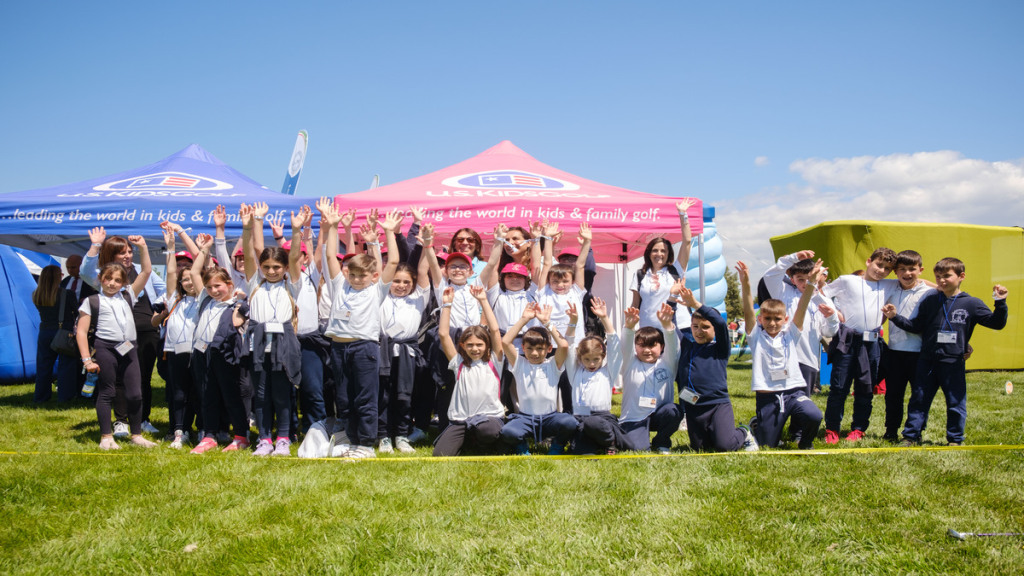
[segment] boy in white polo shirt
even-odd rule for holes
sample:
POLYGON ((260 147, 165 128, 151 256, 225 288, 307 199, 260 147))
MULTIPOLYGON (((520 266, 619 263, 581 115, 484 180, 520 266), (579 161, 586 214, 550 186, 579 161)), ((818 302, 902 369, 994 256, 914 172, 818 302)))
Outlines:
POLYGON ((800 449, 811 449, 822 418, 821 412, 806 393, 806 385, 799 366, 798 350, 808 306, 815 292, 815 286, 821 272, 821 261, 817 260, 809 275, 807 283, 790 322, 785 303, 774 298, 762 302, 760 315, 755 319, 747 265, 739 261, 736 267, 742 291, 745 324, 752 355, 752 390, 756 392, 757 424, 754 435, 759 446, 775 447, 779 444, 786 418, 793 417, 792 425, 799 426, 800 449))
POLYGON ((869 422, 875 385, 879 377, 880 351, 879 337, 883 317, 881 309, 885 302, 885 288, 882 282, 891 272, 896 263, 896 253, 888 248, 882 247, 875 250, 866 263, 863 277, 855 275, 843 275, 825 287, 825 295, 831 297, 844 316, 844 320, 830 347, 829 354, 832 370, 830 385, 825 414, 826 435, 825 443, 837 444, 846 400, 852 384, 854 397, 852 427, 845 440, 855 442, 862 438, 869 422))
POLYGON ((349 458, 370 458, 375 456, 374 445, 377 438, 379 366, 380 346, 380 307, 386 292, 379 280, 380 251, 374 224, 365 231, 364 237, 374 257, 362 254, 353 257, 343 271, 337 256, 338 239, 337 230, 341 217, 332 199, 325 197, 316 203, 326 225, 326 257, 330 280, 326 285, 333 302, 325 333, 332 340, 331 355, 334 367, 338 416, 347 420, 347 436, 352 446, 341 456, 349 458))

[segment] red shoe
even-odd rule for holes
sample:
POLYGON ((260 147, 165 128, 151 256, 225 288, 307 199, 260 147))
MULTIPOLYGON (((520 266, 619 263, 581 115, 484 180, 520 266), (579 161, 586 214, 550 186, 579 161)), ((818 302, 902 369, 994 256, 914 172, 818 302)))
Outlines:
POLYGON ((856 442, 862 439, 864 435, 863 431, 859 430, 853 430, 846 436, 845 440, 849 442, 856 442))
POLYGON ((231 443, 226 446, 221 452, 227 452, 245 450, 249 448, 250 444, 247 439, 242 437, 236 436, 231 443))
POLYGON ((839 440, 839 436, 838 432, 830 430, 826 430, 825 441, 826 444, 837 444, 839 440))
POLYGON ((211 436, 207 436, 197 445, 191 450, 190 454, 202 454, 212 449, 217 447, 217 442, 215 438, 211 436))

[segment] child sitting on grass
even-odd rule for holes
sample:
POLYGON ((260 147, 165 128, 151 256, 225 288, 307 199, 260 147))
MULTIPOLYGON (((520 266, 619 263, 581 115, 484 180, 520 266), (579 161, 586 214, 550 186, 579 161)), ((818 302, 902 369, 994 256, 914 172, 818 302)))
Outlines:
POLYGON ((690 327, 683 330, 680 339, 680 358, 677 377, 680 403, 686 402, 685 415, 691 449, 696 451, 709 450, 717 452, 735 451, 741 449, 748 451, 758 451, 758 445, 749 429, 744 426, 736 427, 734 415, 727 384, 727 365, 732 352, 726 323, 718 311, 697 301, 692 291, 685 287, 685 280, 679 280, 676 288, 683 304, 693 310, 690 316, 690 327))
POLYGON ((632 358, 626 366, 623 376, 622 412, 620 423, 623 430, 623 449, 641 451, 653 450, 665 454, 670 452, 672 434, 677 431, 683 415, 679 406, 673 402, 673 381, 677 368, 679 356, 678 350, 679 342, 673 322, 675 311, 665 302, 659 310, 657 316, 662 328, 645 327, 635 330, 640 318, 640 310, 631 306, 625 312, 625 333, 622 339, 623 357, 629 354, 632 358), (657 433, 652 441, 649 433, 653 430, 657 433))
POLYGON ((912 391, 901 446, 908 447, 921 443, 921 433, 928 416, 932 400, 939 389, 943 390, 947 408, 946 438, 950 446, 962 446, 966 419, 966 400, 965 355, 975 326, 980 325, 999 331, 1006 325, 1008 314, 1006 299, 1009 290, 998 284, 993 287, 994 311, 989 309, 981 300, 960 290, 960 286, 966 276, 964 263, 956 258, 944 258, 935 265, 934 270, 937 289, 921 299, 916 317, 908 319, 898 314, 895 305, 887 304, 882 311, 893 324, 904 330, 922 335, 922 346, 916 374, 917 385, 912 391))
POLYGON ((450 332, 451 313, 457 290, 448 286, 442 294, 442 301, 438 332, 441 350, 449 361, 448 367, 455 375, 450 404, 447 409, 448 424, 435 441, 433 456, 459 456, 467 439, 481 446, 493 446, 497 441, 502 429, 505 410, 499 398, 500 378, 497 371, 502 359, 501 338, 493 312, 487 302, 486 291, 480 286, 470 286, 468 290, 469 294, 478 301, 488 326, 472 325, 461 331, 457 348, 450 332))
MULTIPOLYGON (((566 446, 576 432, 577 423, 573 416, 558 411, 559 390, 558 385, 568 351, 568 343, 559 331, 552 326, 550 321, 551 307, 532 303, 525 307, 518 322, 509 329, 502 340, 502 346, 515 381, 516 397, 519 412, 510 415, 508 421, 501 431, 501 440, 511 446, 516 455, 529 455, 527 438, 532 436, 536 444, 549 435, 554 437, 548 455, 563 455, 566 446), (523 326, 535 318, 545 326, 531 328, 523 334, 522 343, 524 362, 513 343, 523 326), (558 345, 554 355, 550 357, 552 337, 558 345)), ((575 307, 571 306, 570 311, 569 336, 573 334, 576 322, 575 307)))
POLYGON ((823 413, 806 394, 806 385, 800 370, 797 351, 806 313, 821 272, 821 261, 817 260, 809 275, 809 279, 791 321, 786 312, 786 305, 778 299, 768 299, 762 303, 760 315, 755 319, 748 267, 744 262, 738 262, 736 267, 742 291, 744 319, 752 356, 752 389, 756 394, 756 415, 753 426, 755 439, 760 446, 776 447, 779 443, 787 418, 793 417, 793 423, 800 427, 799 449, 810 449, 821 423, 823 413))
POLYGON ((566 361, 565 370, 571 386, 573 414, 578 423, 573 450, 573 454, 592 454, 597 453, 614 454, 622 444, 623 431, 617 419, 611 412, 613 387, 621 370, 623 356, 619 337, 607 314, 607 308, 603 299, 595 297, 592 301, 591 310, 595 318, 599 319, 603 325, 605 337, 589 336, 581 340, 574 349, 570 348, 566 361))

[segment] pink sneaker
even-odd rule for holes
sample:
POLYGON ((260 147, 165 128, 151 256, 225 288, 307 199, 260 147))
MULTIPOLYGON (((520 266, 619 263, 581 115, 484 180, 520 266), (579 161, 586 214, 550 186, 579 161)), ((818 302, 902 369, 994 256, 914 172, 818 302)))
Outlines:
POLYGON ((248 440, 244 438, 236 436, 231 443, 226 446, 222 451, 223 453, 235 451, 245 450, 249 448, 250 444, 248 440))
POLYGON ((826 430, 825 441, 826 444, 837 444, 839 440, 839 436, 838 432, 830 430, 826 430))
POLYGON ((203 454, 208 451, 217 447, 217 442, 215 438, 211 436, 207 436, 197 445, 191 450, 190 454, 203 454))
POLYGON ((845 440, 849 442, 856 442, 862 439, 864 435, 863 431, 859 430, 853 430, 846 436, 845 440))

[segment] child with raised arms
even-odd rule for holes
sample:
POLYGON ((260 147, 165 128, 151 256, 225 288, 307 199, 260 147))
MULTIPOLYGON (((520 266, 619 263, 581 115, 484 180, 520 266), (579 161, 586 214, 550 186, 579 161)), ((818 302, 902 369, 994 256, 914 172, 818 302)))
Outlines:
POLYGON ((257 456, 290 456, 292 413, 292 392, 301 383, 301 351, 296 334, 297 310, 295 302, 301 289, 300 252, 300 235, 302 227, 311 214, 309 206, 303 206, 297 214, 291 213, 292 237, 291 249, 287 251, 277 246, 263 248, 258 257, 258 264, 251 256, 257 252, 253 237, 263 235, 263 220, 251 207, 243 205, 240 212, 243 228, 243 246, 249 298, 249 320, 247 335, 251 350, 253 386, 256 392, 256 410, 259 432, 259 441, 253 454, 257 456), (276 439, 272 436, 276 419, 276 439))
MULTIPOLYGON (((529 455, 528 439, 532 437, 535 445, 550 435, 553 439, 548 455, 559 455, 565 453, 566 446, 572 439, 578 426, 574 416, 558 411, 559 397, 558 384, 568 352, 568 341, 550 323, 551 307, 532 303, 525 307, 519 320, 508 331, 502 339, 502 347, 515 381, 517 412, 509 415, 507 422, 501 431, 502 442, 513 448, 514 454, 529 455), (525 325, 533 319, 538 320, 543 326, 529 328, 522 336, 522 358, 514 344, 515 337, 525 325), (554 354, 550 358, 552 338, 558 344, 554 354)), ((576 309, 573 305, 570 309, 572 321, 568 330, 570 338, 574 334, 576 309)))
MULTIPOLYGON (((500 379, 498 371, 502 358, 501 337, 494 314, 487 301, 486 291, 480 286, 472 286, 466 291, 478 301, 488 328, 478 325, 467 326, 459 335, 457 347, 451 335, 450 324, 456 291, 452 286, 443 291, 438 333, 442 352, 449 361, 448 368, 455 376, 446 417, 448 424, 436 439, 433 452, 433 456, 458 456, 467 441, 471 441, 481 447, 491 447, 497 442, 502 429, 505 410, 499 398, 500 379)), ((424 256, 431 259, 428 251, 424 256)))
POLYGON ((731 345, 725 320, 716 309, 700 304, 681 278, 675 289, 680 295, 682 303, 691 309, 690 326, 682 331, 680 338, 680 354, 677 377, 680 403, 685 403, 685 415, 691 450, 699 451, 729 452, 739 450, 756 451, 759 447, 751 431, 743 426, 735 427, 735 419, 727 384, 727 366, 731 353, 731 345))
MULTIPOLYGON (((589 224, 582 221, 578 232, 581 245, 579 256, 573 268, 559 264, 552 265, 538 277, 537 301, 542 306, 552 306, 551 326, 564 335, 569 323, 568 310, 571 304, 578 310, 582 309, 582 301, 585 294, 585 275, 584 270, 592 239, 592 232, 589 224)), ((544 232, 549 241, 545 243, 543 250, 545 267, 552 261, 553 243, 550 239, 550 235, 558 232, 558 223, 545 223, 544 232)))
POLYGON ((166 381, 166 393, 173 436, 171 448, 179 449, 190 440, 188 432, 191 428, 193 419, 197 418, 197 430, 202 430, 202 421, 199 407, 201 391, 196 385, 189 366, 191 359, 193 342, 198 316, 197 290, 190 272, 195 256, 190 259, 183 257, 198 253, 199 249, 188 237, 178 224, 164 221, 161 225, 167 250, 166 281, 169 297, 167 309, 154 316, 154 323, 164 326, 164 342, 163 351, 167 360, 168 377, 166 381), (189 251, 185 253, 176 253, 175 248, 175 237, 180 234, 189 251), (188 265, 179 268, 179 258, 188 265))
POLYGON ((786 305, 778 299, 768 299, 762 303, 760 314, 755 318, 748 266, 743 262, 738 262, 736 266, 742 293, 745 327, 752 355, 752 389, 756 394, 757 425, 753 435, 761 447, 778 447, 787 418, 792 417, 792 424, 800 428, 799 449, 811 449, 822 419, 821 411, 806 394, 806 385, 800 370, 797 352, 807 310, 819 280, 824 278, 819 259, 809 274, 809 279, 792 318, 787 315, 786 305))
POLYGON ((129 284, 129 270, 120 262, 109 262, 100 269, 98 275, 100 292, 82 301, 77 328, 78 347, 86 371, 100 373, 96 391, 96 409, 101 435, 99 446, 102 450, 120 449, 113 436, 111 413, 116 387, 123 386, 132 444, 153 448, 156 444, 142 437, 143 405, 139 359, 137 355, 135 323, 132 308, 145 287, 152 269, 148 250, 143 236, 129 236, 127 241, 139 250, 141 257, 141 269, 134 281, 129 284), (91 323, 95 325, 95 336, 92 342, 88 341, 91 323), (96 349, 90 354, 90 345, 96 349), (127 285, 128 291, 121 292, 127 285), (97 321, 90 321, 94 315, 97 321), (91 302, 96 302, 95 310, 91 302))
MULTIPOLYGON (((397 234, 404 216, 399 210, 388 214, 383 224, 390 257, 382 272, 382 282, 387 290, 381 309, 382 334, 381 343, 382 373, 387 372, 387 377, 381 381, 387 385, 379 391, 378 450, 386 453, 396 449, 404 454, 414 452, 408 437, 412 432, 412 395, 417 365, 423 360, 418 344, 418 331, 430 296, 427 258, 419 258, 418 270, 413 270, 407 263, 399 262, 397 234)), ((433 224, 426 224, 420 231, 424 244, 431 244, 433 236, 433 224)))
POLYGON ((229 452, 249 448, 249 422, 242 398, 239 369, 248 351, 240 332, 248 306, 235 300, 235 289, 228 271, 219 267, 209 268, 205 266, 214 242, 209 234, 199 234, 195 240, 199 249, 189 273, 194 287, 198 289, 198 317, 192 347, 191 370, 196 387, 202 391, 201 411, 202 417, 202 440, 192 449, 191 454, 203 454, 217 446, 216 433, 227 428, 227 423, 222 423, 222 412, 226 412, 234 438, 222 451, 229 452))
POLYGON ((352 257, 343 269, 337 257, 338 242, 337 229, 342 217, 331 198, 322 197, 316 204, 327 226, 325 243, 329 280, 326 284, 331 295, 332 305, 325 333, 332 340, 331 353, 334 371, 338 417, 347 422, 346 436, 350 444, 342 457, 359 459, 376 457, 374 446, 377 440, 381 315, 381 306, 386 292, 380 281, 380 252, 376 229, 376 210, 372 211, 369 223, 362 227, 363 238, 369 246, 371 255, 361 254, 352 257))
POLYGON ((604 327, 605 337, 588 336, 579 341, 575 348, 570 347, 566 360, 565 369, 572 391, 572 412, 578 424, 573 446, 573 454, 614 454, 622 446, 623 432, 617 417, 611 413, 613 388, 622 368, 623 356, 619 337, 607 313, 607 307, 603 299, 596 297, 592 301, 591 310, 595 318, 600 320, 604 327))
POLYGON ((678 430, 684 414, 674 401, 673 381, 677 370, 679 355, 679 342, 673 322, 674 310, 665 302, 658 311, 659 328, 649 327, 637 328, 641 315, 637 308, 631 307, 625 310, 625 331, 622 340, 623 357, 631 357, 624 367, 623 381, 622 410, 620 424, 624 433, 622 447, 627 450, 642 451, 653 450, 665 454, 670 452, 672 434, 678 430), (650 435, 651 431, 656 432, 653 441, 650 435))
POLYGON ((979 325, 996 330, 1004 328, 1008 318, 1007 289, 997 283, 993 288, 994 310, 990 310, 981 300, 962 291, 960 287, 966 276, 965 264, 957 258, 944 258, 935 264, 934 271, 937 288, 926 295, 921 301, 915 317, 909 319, 899 314, 895 304, 887 304, 882 310, 890 322, 904 330, 922 335, 922 346, 915 378, 919 384, 912 391, 906 424, 904 428, 902 446, 909 447, 920 443, 922 431, 936 392, 942 389, 946 402, 946 440, 950 446, 959 446, 963 443, 967 413, 965 363, 965 356, 975 326, 979 325))

